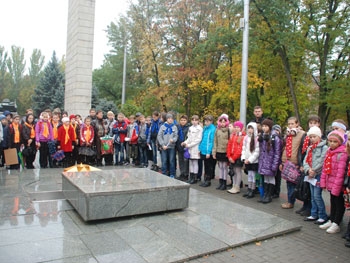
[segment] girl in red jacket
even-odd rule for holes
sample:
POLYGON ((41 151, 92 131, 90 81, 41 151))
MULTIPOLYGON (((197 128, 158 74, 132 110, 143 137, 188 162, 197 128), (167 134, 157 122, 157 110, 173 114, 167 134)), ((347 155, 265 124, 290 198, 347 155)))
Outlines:
POLYGON ((345 211, 343 195, 344 188, 343 185, 348 156, 346 151, 344 134, 340 131, 334 130, 327 136, 328 140, 329 147, 326 153, 326 156, 323 164, 323 168, 320 181, 320 188, 327 189, 330 193, 330 201, 331 211, 329 220, 325 223, 319 226, 322 229, 326 229, 326 232, 331 234, 336 233, 340 231, 339 225, 342 220, 345 211))
POLYGON ((233 131, 234 131, 228 143, 227 150, 227 156, 231 166, 233 166, 234 176, 233 175, 232 189, 227 191, 230 193, 235 194, 240 192, 240 186, 242 179, 242 170, 243 162, 241 161, 241 157, 244 138, 245 137, 245 133, 243 131, 243 123, 239 121, 235 121, 233 125, 233 131))
POLYGON ((73 161, 72 154, 74 148, 75 138, 75 133, 74 128, 70 125, 70 121, 68 117, 63 117, 62 120, 63 125, 58 128, 58 132, 57 141, 58 145, 57 147, 58 149, 63 151, 65 156, 64 160, 63 158, 63 163, 64 167, 66 167, 74 165, 73 161))

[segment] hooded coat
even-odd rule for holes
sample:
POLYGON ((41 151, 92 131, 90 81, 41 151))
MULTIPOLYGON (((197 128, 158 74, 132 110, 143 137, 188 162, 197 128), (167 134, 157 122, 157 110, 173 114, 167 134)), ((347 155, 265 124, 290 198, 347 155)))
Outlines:
POLYGON ((259 141, 259 147, 260 151, 259 160, 259 166, 258 170, 259 174, 261 174, 267 176, 275 176, 276 172, 279 167, 279 166, 281 159, 281 146, 282 142, 281 140, 275 131, 272 131, 271 134, 265 135, 267 134, 263 134, 262 138, 264 139, 260 140, 259 141), (270 143, 270 148, 269 150, 268 144, 270 143))

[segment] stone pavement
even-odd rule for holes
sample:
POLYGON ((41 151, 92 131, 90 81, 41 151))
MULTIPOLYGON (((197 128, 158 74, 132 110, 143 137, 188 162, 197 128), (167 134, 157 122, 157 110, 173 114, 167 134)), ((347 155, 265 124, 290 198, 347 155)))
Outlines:
MULTIPOLYGON (((341 236, 345 231, 350 218, 350 210, 346 211, 341 227, 341 232, 336 234, 328 234, 312 222, 304 222, 302 217, 294 212, 301 207, 301 202, 297 201, 294 209, 282 209, 279 205, 287 200, 286 191, 286 184, 283 179, 281 188, 282 193, 279 199, 273 199, 272 203, 264 205, 256 202, 257 198, 251 199, 247 199, 242 196, 246 189, 242 189, 240 194, 230 194, 225 191, 215 190, 218 181, 214 180, 212 186, 208 188, 199 187, 198 184, 192 186, 192 188, 201 191, 215 195, 215 196, 238 204, 274 215, 297 223, 302 226, 301 230, 291 233, 267 239, 260 242, 254 242, 218 253, 209 255, 189 261, 192 263, 202 262, 214 263, 233 262, 237 263, 284 262, 296 262, 300 263, 319 262, 349 262, 350 256, 350 249, 344 246, 345 241, 341 236)), ((329 214, 329 194, 324 191, 323 195, 329 214)), ((243 179, 247 180, 244 174, 243 179)))
MULTIPOLYGON (((308 262, 347 262, 349 257, 349 249, 345 247, 341 234, 328 235, 314 224, 302 221, 302 218, 291 210, 282 210, 279 205, 285 198, 285 188, 280 200, 275 200, 270 204, 265 205, 257 203, 255 199, 247 200, 240 195, 233 195, 215 189, 216 179, 210 188, 202 188, 197 185, 191 186, 189 209, 167 213, 161 213, 115 220, 105 220, 88 223, 83 222, 79 216, 63 198, 61 192, 61 169, 25 170, 21 172, 1 169, 0 177, 0 262, 177 262, 285 262, 289 261, 308 262)), ((345 222, 341 227, 345 230, 345 222)))

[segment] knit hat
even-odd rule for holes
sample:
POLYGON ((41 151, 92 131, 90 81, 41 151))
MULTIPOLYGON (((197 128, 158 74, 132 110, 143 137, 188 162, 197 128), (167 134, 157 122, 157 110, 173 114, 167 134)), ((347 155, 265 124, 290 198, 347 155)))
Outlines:
POLYGON ((6 116, 4 115, 0 115, 0 121, 6 118, 6 116))
POLYGON ((332 122, 331 127, 337 127, 345 131, 346 131, 347 128, 346 127, 343 123, 339 122, 332 122))
POLYGON ((134 115, 137 117, 141 116, 142 114, 139 112, 138 112, 134 115))
POLYGON ((265 125, 269 127, 269 128, 271 132, 274 123, 273 122, 271 119, 264 119, 261 124, 261 125, 265 125))
POLYGON ((240 128, 241 132, 243 130, 243 126, 244 126, 242 122, 240 121, 235 121, 233 124, 234 127, 236 127, 236 126, 240 128))
POLYGON ((67 117, 63 117, 62 120, 63 123, 68 122, 71 120, 67 117))
POLYGON ((170 118, 174 119, 173 114, 169 113, 167 113, 166 116, 166 120, 168 120, 170 118))
POLYGON ((277 132, 281 133, 282 129, 280 125, 276 124, 272 126, 272 130, 279 131, 277 132))
POLYGON ((344 134, 341 132, 337 130, 333 130, 335 131, 330 132, 328 136, 327 137, 328 141, 331 138, 335 139, 340 143, 338 144, 342 145, 344 141, 344 134))
POLYGON ((322 137, 322 133, 319 127, 315 126, 314 126, 312 127, 311 127, 307 133, 308 136, 313 135, 315 135, 321 138, 322 137))
POLYGON ((219 127, 220 127, 220 123, 222 119, 225 119, 226 123, 225 127, 228 127, 229 123, 229 120, 228 115, 224 113, 225 114, 221 114, 220 117, 219 117, 217 122, 218 126, 219 127))
POLYGON ((72 113, 69 117, 69 120, 74 119, 75 119, 76 116, 73 114, 72 113))
POLYGON ((12 113, 10 111, 6 110, 3 112, 3 114, 4 116, 11 115, 12 118, 12 113))

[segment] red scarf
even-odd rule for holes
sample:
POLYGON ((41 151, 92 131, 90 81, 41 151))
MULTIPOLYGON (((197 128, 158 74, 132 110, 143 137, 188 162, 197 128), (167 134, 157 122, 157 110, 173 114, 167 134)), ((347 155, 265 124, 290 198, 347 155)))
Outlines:
POLYGON ((348 176, 350 177, 350 161, 348 164, 348 169, 347 172, 348 170, 347 175, 348 176))
POLYGON ((312 167, 312 159, 313 151, 317 146, 320 143, 318 142, 310 146, 308 153, 307 152, 306 162, 310 167, 311 169, 312 167))
POLYGON ((303 143, 302 150, 302 154, 304 154, 307 150, 308 147, 310 143, 310 139, 309 136, 306 136, 303 143))
POLYGON ((292 143, 293 137, 292 135, 288 135, 286 139, 286 153, 287 159, 291 158, 292 154, 292 143))
POLYGON ((332 156, 334 155, 334 151, 330 151, 332 150, 331 149, 327 150, 327 151, 324 163, 324 169, 325 173, 329 175, 331 174, 332 166, 332 156))

